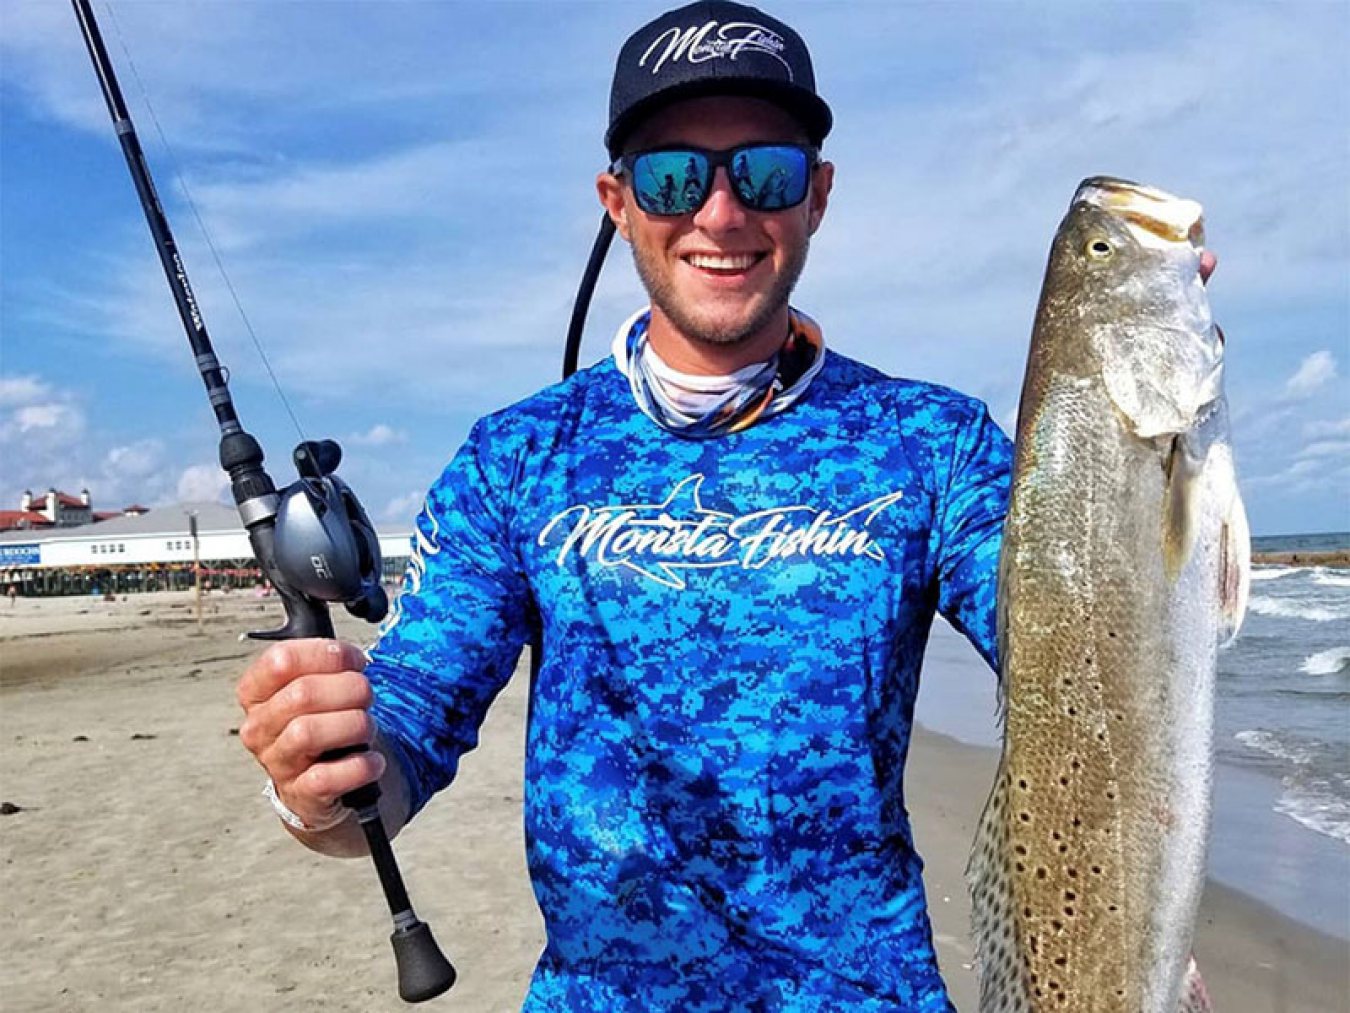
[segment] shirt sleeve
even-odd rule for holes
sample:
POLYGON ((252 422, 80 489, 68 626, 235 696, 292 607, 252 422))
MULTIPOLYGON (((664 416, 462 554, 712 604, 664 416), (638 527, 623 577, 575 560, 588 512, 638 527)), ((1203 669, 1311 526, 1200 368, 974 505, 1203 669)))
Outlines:
POLYGON ((936 574, 938 582, 938 611, 963 633, 997 672, 996 615, 997 569, 1010 486, 1013 445, 990 418, 984 405, 974 401, 970 417, 955 430, 945 492, 941 500, 937 532, 936 574))
POLYGON ((486 439, 481 421, 430 492, 417 519, 402 592, 369 655, 366 671, 375 696, 371 712, 387 745, 401 766, 409 786, 412 816, 454 778, 461 755, 477 745, 479 728, 492 701, 510 678, 530 630, 531 600, 524 574, 510 537, 508 519, 498 502, 501 491, 485 473, 486 439))

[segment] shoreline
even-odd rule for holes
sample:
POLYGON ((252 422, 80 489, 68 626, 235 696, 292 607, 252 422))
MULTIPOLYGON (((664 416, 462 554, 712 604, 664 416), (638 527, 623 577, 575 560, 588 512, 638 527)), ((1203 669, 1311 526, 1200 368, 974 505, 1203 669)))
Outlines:
POLYGON ((1350 551, 1342 550, 1308 551, 1254 551, 1251 556, 1251 563, 1259 565, 1308 566, 1317 566, 1342 569, 1350 567, 1350 551))
MULTIPOLYGON (((22 808, 0 818, 5 906, 0 918, 6 955, 0 975, 6 1010, 403 1010, 394 993, 388 917, 369 861, 322 859, 290 840, 259 795, 262 775, 236 739, 241 714, 233 697, 234 680, 260 645, 238 640, 240 630, 276 625, 278 602, 237 593, 209 595, 198 634, 190 591, 107 602, 89 598, 30 600, 0 605, 0 800, 22 808)), ((487 716, 479 748, 465 756, 457 783, 427 809, 395 844, 412 899, 462 977, 449 996, 430 1008, 475 1012, 519 1009, 544 933, 526 875, 521 817, 521 768, 528 679, 524 664, 487 716)), ((1212 881, 1206 889, 1194 948, 1220 1013, 1350 1012, 1345 986, 1345 945, 1212 881)), ((997 758, 994 752, 916 726, 906 785, 941 965, 957 1008, 976 1009, 964 864, 997 758)), ((931 647, 925 682, 984 678, 988 673, 949 660, 931 647)), ((340 635, 365 643, 372 628, 335 614, 340 635)))

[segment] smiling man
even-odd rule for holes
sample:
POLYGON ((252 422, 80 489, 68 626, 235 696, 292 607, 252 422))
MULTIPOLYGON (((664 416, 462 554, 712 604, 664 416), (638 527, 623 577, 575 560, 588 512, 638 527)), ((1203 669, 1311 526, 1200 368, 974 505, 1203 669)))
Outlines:
POLYGON ((529 866, 549 936, 524 1006, 529 1011, 944 1011, 951 1008, 938 970, 902 785, 923 647, 939 610, 993 662, 995 569, 1008 483, 1009 447, 980 403, 942 387, 890 377, 827 349, 821 327, 788 301, 827 208, 835 171, 819 152, 832 124, 801 37, 768 14, 735 3, 701 2, 663 15, 627 40, 616 66, 599 198, 631 250, 651 302, 618 327, 611 358, 479 423, 426 499, 403 594, 367 658, 350 645, 300 641, 268 648, 241 680, 242 740, 268 771, 272 802, 297 838, 325 853, 356 854, 363 841, 339 796, 379 776, 386 822, 399 828, 450 782, 527 641, 537 643, 524 774, 529 866), (327 762, 324 753, 363 741, 375 749, 327 762))

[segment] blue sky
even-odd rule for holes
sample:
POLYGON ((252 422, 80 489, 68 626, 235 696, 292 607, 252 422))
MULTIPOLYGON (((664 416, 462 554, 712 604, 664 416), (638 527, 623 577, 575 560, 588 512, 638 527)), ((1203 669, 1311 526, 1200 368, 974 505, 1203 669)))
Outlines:
MULTIPOLYGON (((572 296, 600 215, 594 194, 614 55, 629 31, 667 5, 646 3, 124 2, 95 8, 218 353, 228 366, 241 419, 262 441, 277 481, 286 481, 296 432, 267 378, 178 182, 184 180, 307 435, 337 437, 347 449, 343 473, 378 519, 405 523, 473 420, 556 379, 572 296)), ((794 24, 811 43, 820 87, 837 117, 825 154, 838 165, 834 198, 794 301, 822 322, 830 346, 894 373, 944 382, 985 399, 1000 422, 1011 425, 1048 243, 1079 179, 1102 172, 1138 179, 1202 201, 1221 266, 1210 293, 1228 338, 1228 385, 1240 478, 1255 534, 1350 528, 1350 72, 1350 4, 1336 1, 1268 4, 776 3, 767 8, 794 24)), ((217 496, 225 487, 215 463, 217 433, 70 9, 50 0, 7 0, 0 18, 0 504, 13 509, 23 488, 91 489, 97 509, 217 496)), ((615 246, 592 308, 582 362, 605 355, 611 330, 643 300, 625 248, 615 246)))

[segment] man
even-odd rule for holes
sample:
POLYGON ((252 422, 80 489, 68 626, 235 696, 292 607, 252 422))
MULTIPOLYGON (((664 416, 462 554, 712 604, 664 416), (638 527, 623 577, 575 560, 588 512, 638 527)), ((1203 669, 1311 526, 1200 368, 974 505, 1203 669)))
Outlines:
POLYGON ((631 251, 652 304, 619 328, 612 358, 479 423, 425 501, 404 593, 367 660, 351 645, 311 640, 272 646, 247 670, 238 691, 247 714, 240 736, 269 773, 279 811, 304 844, 329 854, 359 854, 362 837, 338 797, 378 776, 386 822, 397 830, 448 782, 527 640, 543 644, 531 693, 525 804, 530 870, 549 934, 525 1004, 528 1011, 947 1011, 901 785, 921 658, 934 612, 940 610, 992 661, 995 566, 1008 483, 1009 447, 978 402, 937 386, 892 379, 826 349, 821 328, 787 302, 828 206, 834 167, 818 155, 831 123, 800 36, 764 12, 716 0, 665 14, 630 37, 618 57, 607 142, 613 164, 597 178, 599 197, 631 251), (697 184, 667 194, 659 181, 692 166, 697 184), (367 741, 374 750, 319 763, 324 752, 367 741))

